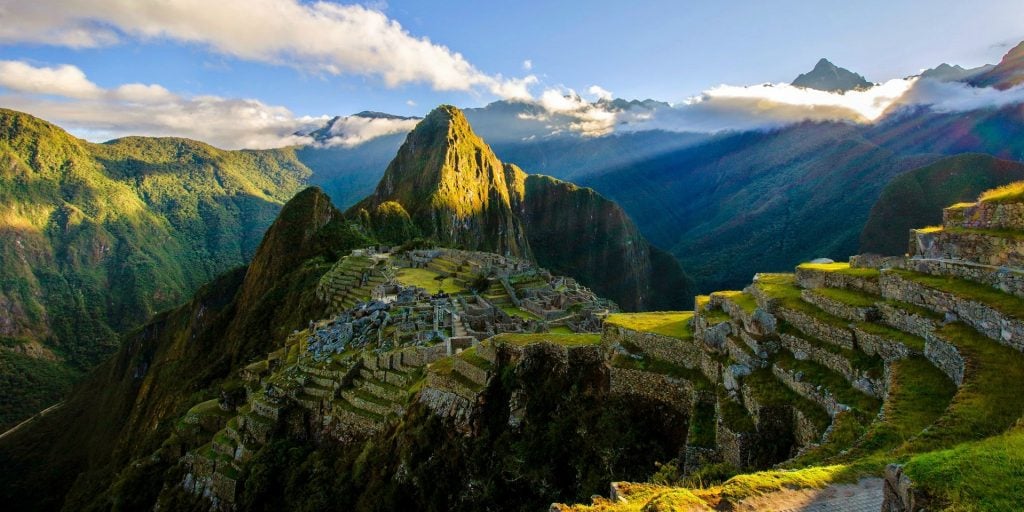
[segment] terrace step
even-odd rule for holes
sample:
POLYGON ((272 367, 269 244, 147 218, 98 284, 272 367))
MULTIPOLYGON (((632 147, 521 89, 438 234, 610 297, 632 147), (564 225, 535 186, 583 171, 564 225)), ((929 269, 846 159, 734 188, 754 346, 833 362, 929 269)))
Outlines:
POLYGON ((947 228, 1005 229, 1024 231, 1024 203, 1016 202, 977 202, 975 203, 960 203, 943 209, 943 226, 947 228))
POLYGON ((995 230, 964 228, 927 228, 911 230, 910 255, 930 259, 958 260, 979 263, 984 265, 1018 267, 1024 266, 1024 232, 1011 230, 995 230))
POLYGON ((882 403, 879 399, 851 386, 844 376, 812 361, 802 361, 792 357, 782 357, 772 365, 772 373, 784 384, 796 393, 818 404, 833 416, 841 412, 851 409, 860 413, 867 418, 871 418, 878 414, 882 403))
POLYGON ((393 402, 376 396, 366 391, 356 388, 342 391, 342 396, 346 402, 364 410, 368 411, 381 416, 387 416, 392 413, 401 414, 402 408, 393 402))
POLYGON ((804 289, 801 293, 801 299, 834 316, 849 321, 873 321, 879 319, 879 313, 875 302, 883 300, 879 295, 872 295, 854 290, 831 288, 818 288, 814 289, 804 289))
POLYGON ((975 282, 947 276, 942 277, 891 268, 883 273, 881 281, 884 297, 917 305, 948 316, 952 315, 993 340, 1020 351, 1024 350, 1024 299, 975 282))
POLYGON ((950 276, 987 285, 1003 292, 1024 298, 1024 273, 1021 269, 952 259, 914 257, 906 260, 903 264, 903 268, 924 274, 939 276, 950 276))
POLYGON ((878 282, 880 272, 876 269, 851 267, 849 263, 815 264, 806 263, 798 266, 795 272, 796 283, 801 287, 806 289, 825 288, 833 288, 853 290, 858 290, 869 294, 880 295, 880 290, 878 282))

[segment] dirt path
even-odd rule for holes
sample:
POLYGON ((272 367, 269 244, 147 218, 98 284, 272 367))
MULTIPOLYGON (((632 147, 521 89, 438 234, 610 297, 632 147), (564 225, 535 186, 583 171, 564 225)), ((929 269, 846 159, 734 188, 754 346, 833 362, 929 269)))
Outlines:
POLYGON ((857 484, 845 484, 831 485, 822 489, 785 490, 744 500, 734 509, 739 512, 880 512, 883 499, 883 480, 879 478, 865 478, 857 484))
POLYGON ((2 439, 10 434, 15 432, 22 427, 35 420, 36 419, 44 416, 55 409, 63 405, 63 401, 49 407, 27 419, 5 432, 0 435, 0 439, 2 439))

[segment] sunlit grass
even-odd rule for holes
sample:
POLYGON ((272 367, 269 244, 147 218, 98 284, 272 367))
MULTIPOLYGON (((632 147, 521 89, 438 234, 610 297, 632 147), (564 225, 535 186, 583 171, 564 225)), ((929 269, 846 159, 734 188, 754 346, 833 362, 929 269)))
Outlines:
POLYGON ((680 339, 690 339, 693 335, 690 323, 694 315, 693 311, 675 311, 673 312, 620 313, 609 315, 605 322, 610 325, 620 326, 624 328, 642 332, 650 332, 680 339))
POLYGON ((424 289, 430 293, 434 293, 440 290, 446 293, 453 294, 461 293, 465 291, 462 287, 458 285, 453 277, 446 277, 442 280, 437 278, 442 275, 430 269, 422 268, 401 268, 396 278, 399 283, 409 286, 416 286, 424 289))

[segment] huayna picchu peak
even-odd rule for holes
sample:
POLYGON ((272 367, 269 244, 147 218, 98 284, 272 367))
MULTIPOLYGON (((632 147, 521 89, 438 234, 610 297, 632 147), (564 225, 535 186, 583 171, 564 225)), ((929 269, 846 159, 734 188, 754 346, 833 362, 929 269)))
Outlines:
MULTIPOLYGON (((629 310, 663 309, 681 306, 690 284, 675 260, 648 243, 620 206, 591 190, 545 176, 529 175, 514 165, 501 162, 490 148, 472 129, 463 112, 457 108, 446 104, 433 110, 413 129, 386 170, 374 193, 347 211, 350 217, 361 218, 373 230, 403 233, 410 232, 447 246, 533 259, 542 266, 573 277, 629 310)), ((390 238, 384 232, 377 237, 390 238)))
POLYGON ((812 70, 797 77, 790 85, 832 92, 843 92, 866 89, 874 85, 862 76, 849 70, 837 66, 825 58, 821 58, 812 70))

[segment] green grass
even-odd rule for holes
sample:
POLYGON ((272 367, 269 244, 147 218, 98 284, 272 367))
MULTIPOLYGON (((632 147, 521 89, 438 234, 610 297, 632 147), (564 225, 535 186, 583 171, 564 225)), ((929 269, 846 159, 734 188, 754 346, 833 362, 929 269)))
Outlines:
POLYGON ((841 403, 847 405, 859 412, 863 418, 870 418, 877 414, 881 406, 881 401, 854 388, 850 384, 843 376, 813 361, 797 360, 788 352, 780 354, 776 364, 785 369, 803 374, 803 381, 816 385, 828 390, 841 403))
POLYGON ((940 321, 944 319, 943 315, 927 308, 910 303, 891 299, 885 299, 885 304, 910 314, 916 315, 930 320, 940 321))
POLYGON ((986 305, 997 311, 1015 318, 1024 318, 1024 300, 1014 295, 1006 293, 989 286, 971 281, 945 276, 936 276, 898 269, 889 270, 902 278, 939 291, 953 294, 964 299, 975 301, 986 305))
POLYGON ((820 288, 813 290, 813 292, 826 298, 854 307, 866 308, 875 306, 877 302, 882 300, 881 297, 855 290, 831 288, 820 288))
POLYGON ((917 453, 934 449, 947 448, 958 442, 976 440, 1001 433, 1015 423, 1024 413, 1024 395, 1021 391, 1021 384, 1024 380, 1024 354, 995 342, 963 324, 951 323, 936 331, 939 336, 952 342, 963 355, 970 361, 962 385, 954 396, 949 407, 933 426, 916 438, 905 444, 900 451, 904 453, 917 453))
POLYGON ((511 316, 518 317, 527 320, 536 320, 540 318, 538 316, 530 312, 520 308, 511 303, 507 304, 498 305, 500 309, 511 316))
POLYGON ((687 368, 655 357, 645 356, 638 358, 617 354, 612 360, 611 364, 615 367, 645 371, 669 376, 689 381, 696 389, 703 390, 712 389, 712 384, 700 370, 687 368))
POLYGON ((680 339, 692 339, 693 335, 691 326, 691 322, 694 314, 692 311, 680 311, 678 312, 617 313, 609 315, 605 323, 636 331, 654 333, 680 339))
POLYGON ((880 274, 879 269, 867 268, 858 268, 850 267, 849 262, 836 262, 827 264, 805 263, 798 265, 797 269, 815 270, 827 272, 833 272, 854 277, 858 277, 872 279, 877 279, 880 274))
POLYGON ((492 366, 490 362, 477 354, 475 347, 473 347, 458 354, 457 357, 461 358, 472 365, 484 370, 490 370, 492 366))
POLYGON ((963 444, 951 449, 921 454, 910 459, 904 467, 916 487, 946 502, 940 505, 942 510, 987 511, 1000 511, 1021 510, 1024 485, 1024 428, 1018 427, 1007 433, 981 441, 963 444))
POLYGON ((992 189, 986 191, 981 194, 978 199, 979 202, 1000 203, 1007 203, 1018 202, 1024 199, 1024 181, 1020 181, 1011 183, 992 189))
POLYGON ((859 322, 854 325, 866 332, 902 343, 908 348, 919 353, 924 351, 926 341, 922 338, 887 326, 871 322, 859 322))
POLYGON ((1016 240, 1020 240, 1024 239, 1024 232, 1018 230, 1008 229, 989 229, 981 228, 951 227, 944 227, 939 226, 919 229, 915 231, 923 233, 931 233, 942 232, 961 235, 968 235, 972 234, 983 235, 998 238, 1002 238, 1016 240))
POLYGON ((506 333, 494 336, 490 339, 492 343, 496 343, 503 342, 521 346, 544 342, 548 342, 559 345, 572 347, 573 346, 595 345, 601 342, 601 334, 566 334, 548 333, 520 334, 506 333))
POLYGON ((845 329, 849 326, 846 321, 828 313, 813 305, 804 301, 801 297, 802 288, 797 285, 793 274, 759 274, 754 286, 761 290, 765 295, 778 300, 781 306, 787 309, 802 313, 831 326, 841 329, 845 329))
POLYGON ((695 404, 689 421, 687 443, 687 445, 706 448, 714 448, 716 439, 716 422, 717 422, 714 403, 700 401, 695 404))
POLYGON ((566 326, 556 326, 549 329, 549 333, 560 334, 575 334, 575 331, 566 326))
POLYGON ((719 291, 711 294, 713 296, 720 296, 726 298, 741 308, 749 314, 752 314, 758 306, 755 298, 751 295, 741 291, 719 291))
MULTIPOLYGON (((785 321, 781 321, 778 325, 778 332, 781 334, 789 334, 805 341, 817 348, 823 349, 841 356, 849 362, 853 368, 866 372, 873 377, 881 376, 884 369, 884 363, 879 356, 870 356, 863 352, 858 350, 852 350, 829 343, 802 332, 798 329, 785 321)), ((922 338, 921 342, 923 347, 924 340, 922 338)))
POLYGON ((722 422, 728 429, 736 433, 753 432, 757 429, 754 424, 753 419, 743 405, 722 395, 719 400, 719 411, 722 422))
POLYGON ((442 275, 428 268, 401 268, 396 278, 398 282, 408 286, 416 286, 424 289, 430 293, 434 293, 440 290, 446 293, 453 294, 463 293, 465 290, 455 282, 455 278, 446 277, 442 280, 435 279, 442 275))

